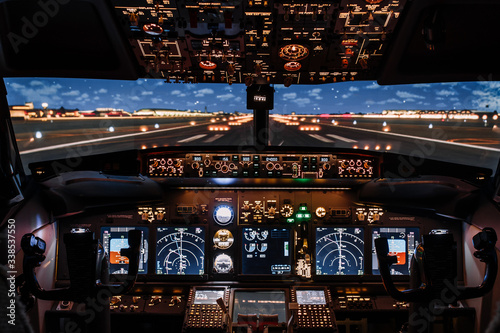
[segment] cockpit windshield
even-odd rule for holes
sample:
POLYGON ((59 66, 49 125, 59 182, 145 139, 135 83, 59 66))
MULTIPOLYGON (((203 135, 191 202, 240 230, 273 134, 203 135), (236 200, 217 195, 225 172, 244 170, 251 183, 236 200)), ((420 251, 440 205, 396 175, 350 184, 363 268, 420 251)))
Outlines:
MULTIPOLYGON (((247 87, 242 84, 206 84, 178 83, 155 79, 142 79, 134 81, 48 78, 11 78, 5 80, 8 93, 8 100, 19 149, 25 168, 32 162, 136 149, 146 149, 185 145, 190 146, 255 146, 253 126, 253 110, 247 110, 247 87)), ((500 123, 497 112, 500 108, 499 82, 441 83, 383 86, 371 81, 348 81, 319 85, 274 85, 274 109, 269 111, 269 142, 271 146, 348 148, 375 151, 387 151, 409 155, 417 161, 424 158, 491 168, 496 168, 500 152, 500 123)))

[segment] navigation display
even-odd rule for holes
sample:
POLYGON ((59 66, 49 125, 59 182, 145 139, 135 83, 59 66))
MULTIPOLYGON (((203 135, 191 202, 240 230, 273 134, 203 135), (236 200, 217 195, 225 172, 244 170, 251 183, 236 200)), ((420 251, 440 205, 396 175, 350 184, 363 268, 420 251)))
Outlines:
POLYGON ((236 290, 234 294, 234 299, 232 317, 235 322, 239 315, 257 314, 257 316, 266 315, 278 315, 278 322, 286 322, 287 318, 286 311, 285 293, 283 290, 261 291, 244 291, 236 290))
POLYGON ((324 290, 296 290, 297 303, 300 305, 325 305, 326 303, 326 299, 325 295, 324 290))
POLYGON ((329 227, 327 228, 316 228, 316 275, 363 275, 364 271, 364 228, 340 227, 329 227))
POLYGON ((128 248, 128 230, 140 230, 142 234, 138 273, 141 274, 147 274, 148 262, 148 228, 144 227, 122 227, 117 226, 115 227, 101 227, 101 240, 104 250, 108 253, 110 262, 109 269, 109 274, 127 274, 128 270, 129 258, 120 255, 120 250, 123 248, 128 248))
POLYGON ((205 254, 205 227, 157 227, 156 252, 156 273, 166 275, 203 275, 205 272, 205 266, 204 262, 205 254))
POLYGON ((211 289, 209 290, 196 290, 195 293, 193 304, 217 304, 217 299, 222 298, 224 299, 224 295, 225 291, 224 289, 211 289))
POLYGON ((419 228, 409 228, 399 227, 397 228, 373 228, 372 235, 372 273, 378 275, 380 274, 375 246, 375 239, 382 237, 387 238, 389 247, 389 255, 397 256, 397 263, 390 265, 391 275, 409 275, 409 271, 411 258, 419 242, 420 237, 419 234, 419 228))
POLYGON ((242 274, 265 275, 278 275, 291 273, 291 267, 292 255, 290 249, 290 230, 285 228, 250 228, 246 227, 242 229, 242 274))

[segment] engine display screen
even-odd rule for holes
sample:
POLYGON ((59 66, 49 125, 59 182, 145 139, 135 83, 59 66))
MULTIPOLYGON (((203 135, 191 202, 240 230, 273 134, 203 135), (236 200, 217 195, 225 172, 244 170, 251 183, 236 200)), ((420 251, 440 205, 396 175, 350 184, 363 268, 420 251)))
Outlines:
POLYGON ((138 274, 147 274, 148 262, 148 228, 144 227, 121 227, 117 226, 115 227, 101 227, 101 240, 103 247, 108 254, 110 262, 109 269, 109 274, 127 274, 128 270, 129 258, 120 255, 120 250, 123 248, 128 248, 128 230, 140 230, 142 234, 138 274))
POLYGON ((325 305, 326 303, 326 299, 325 295, 324 290, 296 290, 297 303, 300 305, 325 305))
POLYGON ((196 290, 195 293, 193 304, 217 304, 217 302, 216 302, 218 298, 224 298, 225 289, 208 289, 206 290, 196 290))
POLYGON ((363 275, 364 271, 364 229, 359 227, 355 228, 351 227, 329 227, 325 228, 316 228, 316 275, 363 275))
POLYGON ((157 227, 156 252, 156 273, 163 275, 203 275, 205 272, 205 227, 157 227))
POLYGON ((390 270, 392 275, 409 275, 409 271, 411 258, 419 242, 420 237, 419 234, 419 228, 412 228, 396 227, 394 228, 373 228, 372 235, 372 273, 377 275, 380 274, 375 246, 375 239, 382 237, 387 238, 389 247, 389 255, 397 256, 397 263, 391 265, 390 270))
POLYGON ((278 315, 278 322, 286 322, 287 318, 286 311, 286 304, 285 293, 283 290, 261 291, 246 291, 236 290, 234 293, 234 299, 232 317, 234 321, 237 321, 238 315, 242 315, 257 314, 257 316, 266 315, 278 315))
POLYGON ((290 230, 285 228, 245 227, 242 230, 242 274, 263 275, 279 275, 291 273, 291 268, 292 254, 290 250, 291 238, 290 230))

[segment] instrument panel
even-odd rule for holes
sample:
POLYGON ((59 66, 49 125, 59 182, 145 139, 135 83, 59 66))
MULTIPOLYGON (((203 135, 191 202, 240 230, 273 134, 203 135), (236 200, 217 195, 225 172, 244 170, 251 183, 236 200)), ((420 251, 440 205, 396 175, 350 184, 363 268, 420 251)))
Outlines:
POLYGON ((203 82, 226 83, 244 83, 248 86, 254 83, 281 83, 287 86, 294 84, 313 84, 339 82, 349 80, 366 80, 374 77, 392 33, 405 6, 407 0, 339 0, 326 2, 320 1, 275 1, 271 0, 227 1, 195 1, 191 0, 131 2, 127 0, 113 0, 115 11, 131 44, 138 62, 145 75, 164 78, 167 83, 198 83, 203 82))
MULTIPOLYGON (((126 274, 128 260, 119 256, 119 249, 126 246, 126 232, 132 228, 141 230, 144 235, 138 281, 202 280, 207 281, 250 281, 255 278, 267 280, 285 280, 322 281, 343 279, 348 280, 380 280, 373 240, 381 236, 389 238, 389 251, 399 259, 392 269, 392 274, 408 280, 410 259, 422 235, 434 229, 449 229, 458 240, 461 236, 459 226, 434 219, 391 211, 383 207, 365 206, 356 203, 357 189, 312 189, 290 188, 276 189, 254 188, 231 189, 222 187, 218 189, 201 187, 185 189, 169 189, 165 194, 164 202, 138 206, 134 209, 97 216, 83 217, 70 223, 61 224, 61 233, 71 232, 72 228, 90 227, 100 238, 111 258, 110 274, 115 275, 126 274)), ((63 264, 58 271, 58 278, 65 279, 68 273, 63 264)), ((63 243, 59 251, 59 260, 64 260, 63 243)))

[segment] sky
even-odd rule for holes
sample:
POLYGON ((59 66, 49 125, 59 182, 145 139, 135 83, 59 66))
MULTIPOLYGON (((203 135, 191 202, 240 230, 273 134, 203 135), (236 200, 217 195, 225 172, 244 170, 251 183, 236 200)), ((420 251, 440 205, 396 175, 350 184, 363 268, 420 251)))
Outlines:
MULTIPOLYGON (((131 112, 144 108, 163 108, 183 110, 206 110, 210 112, 222 111, 227 112, 246 112, 246 87, 242 84, 200 84, 166 83, 162 80, 142 79, 136 81, 48 78, 6 78, 7 94, 9 105, 21 105, 27 102, 33 102, 36 108, 41 108, 41 103, 48 103, 49 109, 68 108, 77 108, 81 110, 94 110, 98 108, 116 108, 131 112)), ((352 81, 317 85, 293 85, 289 87, 274 85, 276 91, 274 99, 275 103, 273 113, 288 114, 294 112, 298 114, 346 113, 379 113, 384 110, 405 109, 439 110, 468 109, 482 111, 500 111, 500 82, 485 81, 479 82, 423 84, 382 86, 370 81, 352 81)))

